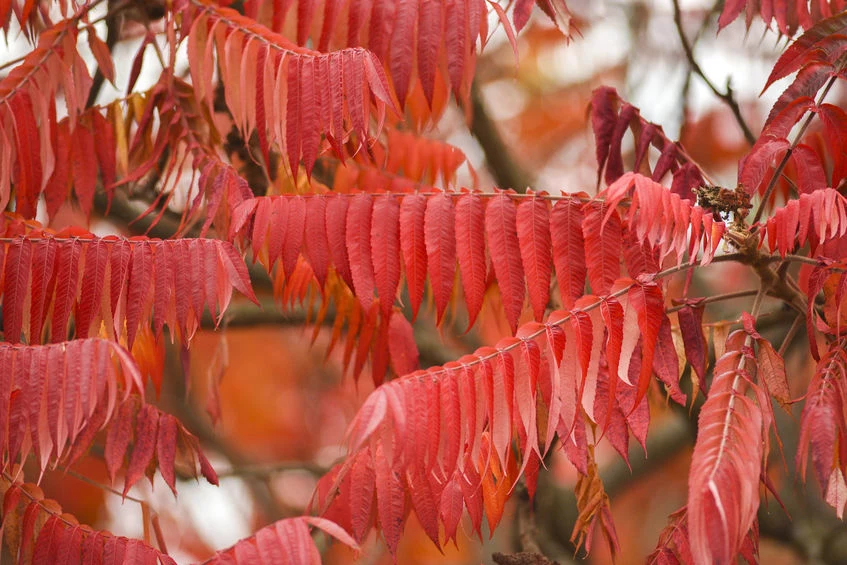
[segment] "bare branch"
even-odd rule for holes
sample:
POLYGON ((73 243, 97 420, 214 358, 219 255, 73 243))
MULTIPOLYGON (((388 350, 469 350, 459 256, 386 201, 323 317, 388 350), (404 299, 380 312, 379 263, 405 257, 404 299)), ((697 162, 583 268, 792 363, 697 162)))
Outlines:
POLYGON ((681 8, 680 10, 679 0, 673 0, 674 16, 674 22, 685 54, 691 68, 703 81, 715 95, 719 98, 729 107, 747 142, 751 145, 755 143, 756 137, 752 132, 742 115, 729 81, 727 81, 726 92, 721 92, 706 75, 696 60, 690 43, 685 34, 682 23, 681 8))
POLYGON ((492 174, 497 185, 502 188, 512 188, 519 193, 525 193, 527 188, 534 186, 533 176, 517 162, 503 140, 495 122, 491 119, 484 104, 478 84, 475 80, 471 88, 472 121, 470 126, 471 132, 481 145, 486 158, 486 163, 492 174))

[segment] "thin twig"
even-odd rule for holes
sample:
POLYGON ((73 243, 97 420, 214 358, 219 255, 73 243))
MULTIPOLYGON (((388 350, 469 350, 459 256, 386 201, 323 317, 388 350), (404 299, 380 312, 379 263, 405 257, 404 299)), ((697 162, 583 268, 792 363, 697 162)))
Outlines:
POLYGON ((780 347, 778 351, 780 357, 784 357, 785 352, 790 345, 794 338, 797 332, 802 325, 803 320, 803 316, 798 315, 795 318, 791 326, 786 334, 780 347))
POLYGON ((685 54, 691 68, 703 81, 717 97, 721 99, 730 109, 736 121, 741 129, 746 140, 751 146, 755 143, 756 137, 753 133, 743 117, 728 80, 726 92, 720 91, 705 74, 695 58, 693 49, 685 34, 682 23, 682 18, 679 0, 673 0, 674 18, 674 22, 685 54))
POLYGON ((107 485, 93 480, 86 476, 70 469, 66 469, 64 473, 71 477, 81 481, 90 485, 119 496, 126 500, 130 500, 139 504, 145 504, 145 501, 132 496, 123 494, 122 492, 107 485))
POLYGON ((314 475, 322 476, 330 470, 326 467, 313 462, 303 461, 282 461, 268 464, 252 464, 237 466, 221 471, 217 471, 218 478, 235 477, 245 477, 245 476, 266 478, 281 473, 289 471, 305 471, 314 475))
MULTIPOLYGON (((756 289, 739 291, 721 294, 702 298, 700 301, 701 304, 705 304, 719 301, 728 300, 755 295, 759 291, 756 289)), ((674 313, 686 307, 688 304, 681 304, 665 310, 666 314, 674 313)))

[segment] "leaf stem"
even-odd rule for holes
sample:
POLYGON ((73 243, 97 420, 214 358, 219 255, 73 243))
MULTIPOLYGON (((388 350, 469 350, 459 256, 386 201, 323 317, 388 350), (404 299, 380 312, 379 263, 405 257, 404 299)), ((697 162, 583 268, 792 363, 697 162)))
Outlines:
MULTIPOLYGON (((37 498, 37 497, 24 488, 17 489, 33 503, 39 506, 41 510, 50 515, 55 517, 67 526, 71 528, 76 528, 80 524, 74 523, 67 519, 61 514, 56 512, 44 504, 42 499, 37 498)), ((11 477, 7 472, 3 471, 2 476, 7 481, 12 484, 17 484, 23 486, 23 484, 11 477)))
MULTIPOLYGON (((702 298, 700 303, 705 304, 719 301, 728 300, 749 296, 752 296, 758 293, 758 289, 749 289, 751 290, 738 291, 711 296, 702 298)), ((666 314, 674 313, 686 307, 688 304, 681 304, 665 310, 666 314)))
POLYGON ((142 505, 146 502, 130 495, 125 495, 120 491, 111 487, 108 485, 95 481, 84 475, 70 469, 66 469, 64 473, 71 477, 95 487, 99 488, 107 492, 120 496, 124 499, 132 501, 142 505))
POLYGON ((779 357, 783 357, 788 347, 794 338, 797 332, 802 325, 803 320, 803 316, 798 315, 795 318, 791 326, 786 334, 780 347, 778 351, 779 357))

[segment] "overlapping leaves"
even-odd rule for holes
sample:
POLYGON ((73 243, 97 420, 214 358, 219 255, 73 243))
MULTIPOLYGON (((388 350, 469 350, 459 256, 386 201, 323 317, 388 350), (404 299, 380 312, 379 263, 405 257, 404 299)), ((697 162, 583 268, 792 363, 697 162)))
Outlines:
POLYGON ((287 156, 290 171, 298 171, 301 161, 306 172, 310 172, 320 148, 322 133, 340 155, 340 145, 353 135, 361 145, 370 139, 369 119, 372 104, 380 116, 393 105, 382 67, 372 53, 360 48, 345 49, 328 54, 302 48, 235 11, 198 0, 185 0, 177 4, 184 18, 183 27, 187 36, 191 76, 197 100, 208 103, 211 115, 214 95, 212 52, 216 52, 224 89, 226 103, 244 138, 256 130, 266 163, 272 146, 287 156))
POLYGON ((793 37, 798 28, 809 29, 813 24, 821 19, 835 15, 845 10, 847 3, 843 0, 826 0, 809 2, 808 0, 789 0, 782 2, 774 2, 770 0, 730 0, 725 2, 719 20, 719 27, 723 28, 744 12, 747 27, 749 28, 753 19, 757 14, 769 27, 775 20, 778 31, 782 34, 793 37))
POLYGON ((113 342, 96 338, 91 338, 43 346, 28 346, 0 343, 0 426, 0 457, 6 469, 18 459, 24 460, 32 451, 42 469, 64 457, 68 449, 78 443, 88 444, 93 436, 111 417, 119 397, 126 399, 132 391, 143 392, 145 387, 140 373, 129 353, 113 342))
POLYGON ((661 127, 643 119, 637 108, 622 99, 613 87, 600 87, 593 91, 591 101, 591 125, 594 133, 598 166, 598 184, 602 177, 607 185, 618 180, 628 168, 624 163, 624 138, 628 131, 632 132, 635 156, 630 170, 649 174, 655 182, 661 182, 669 172, 672 176, 671 192, 692 200, 692 189, 704 185, 703 172, 690 159, 679 144, 667 138, 661 127), (659 155, 651 169, 650 149, 659 150, 659 155))
POLYGON ((673 252, 678 263, 686 253, 695 258, 702 249, 702 262, 708 262, 722 237, 723 225, 706 212, 644 177, 628 175, 600 196, 612 199, 606 205, 577 194, 549 200, 544 194, 523 197, 507 191, 488 194, 474 192, 396 195, 344 194, 289 195, 251 199, 239 205, 233 215, 233 234, 241 234, 250 242, 255 255, 266 257, 268 267, 280 261, 286 276, 292 276, 299 256, 308 262, 321 289, 331 268, 354 292, 367 312, 377 294, 382 308, 389 313, 400 285, 404 272, 413 314, 418 313, 428 276, 439 321, 453 296, 457 265, 471 325, 478 315, 488 285, 490 260, 508 321, 515 332, 528 296, 536 321, 542 320, 551 297, 551 279, 554 269, 559 282, 560 303, 570 308, 584 292, 586 279, 595 293, 606 293, 621 273, 622 257, 631 276, 658 272, 665 256, 673 252), (627 223, 621 220, 615 205, 631 194, 635 195, 627 223), (309 239, 304 241, 304 230, 308 225, 309 239), (695 226, 689 237, 688 226, 695 226))
MULTIPOLYGON (((462 509, 467 509, 475 529, 479 532, 484 508, 492 529, 498 522, 506 494, 522 472, 533 490, 539 463, 557 433, 569 457, 580 472, 588 476, 589 450, 586 425, 626 436, 631 432, 643 442, 647 419, 645 398, 654 370, 667 386, 678 391, 676 365, 670 371, 654 352, 665 317, 661 291, 655 284, 622 279, 614 283, 609 296, 583 296, 570 311, 554 311, 543 325, 535 322, 522 326, 517 335, 443 366, 417 372, 386 384, 371 393, 349 428, 350 456, 330 481, 351 481, 346 492, 342 488, 332 517, 340 524, 349 524, 354 536, 362 538, 372 524, 370 500, 376 492, 377 507, 374 513, 390 548, 395 549, 406 514, 403 492, 409 492, 413 509, 434 543, 440 544, 438 523, 444 526, 447 539, 453 538, 462 509), (544 407, 546 421, 539 417, 540 405, 544 407), (513 441, 520 461, 514 460, 513 441)), ((594 521, 586 517, 586 528, 594 521)))
MULTIPOLYGON (((22 62, 0 81, 0 209, 5 209, 11 197, 12 185, 17 212, 30 217, 34 217, 38 198, 58 168, 57 153, 61 151, 90 151, 84 158, 97 159, 93 143, 84 144, 72 150, 67 142, 68 138, 80 137, 82 141, 91 140, 90 132, 97 124, 77 122, 83 110, 92 81, 85 63, 77 51, 78 23, 77 16, 62 21, 41 34, 35 49, 28 53, 22 62), (58 129, 56 103, 57 93, 61 88, 68 115, 68 125, 62 130, 58 129), (61 149, 57 142, 60 135, 65 142, 65 147, 61 149)), ((30 12, 33 3, 27 2, 28 7, 30 12)))
MULTIPOLYGON (((765 90, 776 81, 797 72, 794 80, 779 97, 770 112, 762 132, 748 155, 740 162, 738 179, 748 191, 762 193, 771 180, 771 167, 782 158, 797 171, 792 176, 799 193, 808 193, 827 187, 838 187, 847 173, 847 162, 844 157, 846 116, 843 110, 837 106, 822 103, 823 97, 830 89, 824 85, 837 78, 844 78, 847 17, 843 13, 818 22, 786 49, 777 62, 765 86, 765 90), (815 113, 822 124, 824 144, 815 144, 810 136, 789 143, 789 133, 809 112, 815 113), (816 102, 815 97, 822 88, 822 93, 816 102)), ((797 135, 802 135, 806 130, 805 125, 797 135)))
POLYGON ((255 301, 244 261, 229 242, 204 239, 156 240, 144 238, 98 237, 91 235, 64 237, 37 233, 0 242, 0 263, 3 275, 2 294, 4 334, 7 341, 15 343, 23 338, 31 343, 40 343, 47 327, 50 341, 62 341, 67 338, 69 321, 73 312, 74 335, 79 338, 100 334, 101 329, 112 338, 125 337, 130 348, 141 325, 152 319, 156 333, 159 337, 165 324, 189 341, 199 325, 205 308, 220 318, 230 301, 233 287, 255 301))
MULTIPOLYGON (((275 31, 286 34, 300 45, 307 45, 310 41, 321 52, 348 47, 366 47, 384 64, 398 99, 403 106, 419 90, 431 107, 437 88, 448 88, 461 98, 467 96, 475 69, 476 55, 488 39, 488 10, 495 11, 510 35, 515 35, 500 3, 487 3, 483 0, 395 0, 372 2, 358 2, 354 0, 335 0, 323 3, 312 0, 299 0, 295 2, 272 2, 268 26, 275 31)), ((571 31, 571 16, 563 0, 519 0, 514 7, 513 20, 518 32, 527 23, 530 12, 536 3, 567 36, 571 31)), ((249 0, 245 5, 245 13, 258 18, 267 2, 263 0, 249 0)))
POLYGON ((67 560, 82 563, 149 563, 165 565, 177 565, 172 558, 140 540, 113 535, 109 532, 93 530, 89 526, 81 525, 72 515, 65 513, 56 501, 45 498, 40 488, 34 484, 13 482, 4 476, 0 483, 4 495, 2 524, 6 539, 7 547, 17 563, 57 563, 67 560))

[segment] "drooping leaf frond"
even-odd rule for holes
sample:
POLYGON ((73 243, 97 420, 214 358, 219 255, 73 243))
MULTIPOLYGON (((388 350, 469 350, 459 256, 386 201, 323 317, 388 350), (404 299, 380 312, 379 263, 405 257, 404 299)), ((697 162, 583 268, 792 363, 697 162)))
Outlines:
MULTIPOLYGON (((0 81, 0 208, 4 210, 11 197, 11 187, 14 186, 16 210, 27 217, 34 217, 38 199, 57 167, 57 152, 72 150, 83 161, 96 158, 91 133, 92 123, 82 124, 77 121, 85 106, 92 80, 85 63, 77 51, 78 24, 76 17, 61 21, 40 35, 37 47, 26 55, 22 62, 0 81), (74 150, 67 145, 61 150, 55 141, 58 135, 56 100, 59 90, 63 94, 68 116, 68 125, 62 140, 67 144, 69 138, 79 137, 82 144, 74 150)), ((80 180, 80 192, 86 192, 90 184, 80 180)), ((33 3, 27 2, 31 10, 33 3)))
POLYGON ((43 471, 51 461, 57 461, 64 456, 68 448, 79 441, 86 443, 85 430, 97 431, 111 418, 119 396, 125 400, 132 391, 143 393, 145 387, 137 367, 128 352, 113 342, 96 338, 92 338, 42 346, 28 346, 0 343, 0 443, 0 456, 4 470, 20 457, 23 461, 32 450, 43 471))
POLYGON ((81 525, 72 515, 65 513, 56 501, 45 498, 40 488, 34 484, 14 482, 5 474, 0 480, 0 489, 3 493, 3 508, 2 525, 12 558, 22 565, 68 562, 87 563, 145 563, 167 565, 177 565, 172 558, 140 540, 113 535, 109 532, 93 530, 89 526, 81 525))
POLYGON ((731 563, 740 550, 748 531, 753 525, 759 504, 759 481, 763 459, 763 430, 764 415, 758 401, 745 396, 745 390, 753 389, 759 397, 758 385, 750 381, 748 362, 755 365, 755 359, 749 360, 743 348, 746 336, 743 332, 736 332, 727 339, 726 353, 716 362, 715 374, 707 400, 700 413, 698 438, 694 449, 689 480, 687 523, 691 553, 695 563, 731 563))
POLYGON ((691 190, 704 184, 702 171, 686 154, 678 143, 667 138, 660 126, 646 121, 641 117, 638 109, 622 99, 613 87, 601 87, 593 91, 591 101, 591 122, 594 133, 598 166, 598 185, 601 178, 609 185, 622 176, 626 170, 647 174, 658 183, 669 173, 673 174, 671 191, 685 198, 692 198, 691 190), (632 165, 624 164, 622 144, 628 130, 633 134, 635 156, 632 165), (659 156, 651 170, 649 155, 651 147, 659 151, 659 156))
MULTIPOLYGON (((269 27, 304 46, 311 42, 321 52, 349 47, 365 47, 374 53, 385 66, 401 105, 406 105, 418 87, 431 107, 437 88, 450 88, 460 100, 466 97, 475 71, 476 56, 488 39, 488 10, 495 11, 510 35, 514 35, 510 22, 504 17, 503 2, 487 4, 484 0, 380 0, 373 2, 350 0, 269 2, 265 0, 248 0, 245 4, 245 13, 258 18, 266 6, 270 8, 269 27)), ((518 31, 526 25, 532 8, 536 3, 567 37, 572 31, 571 16, 563 0, 520 0, 514 5, 513 22, 518 31)))
POLYGON ((208 103, 211 115, 214 95, 212 49, 216 52, 224 89, 226 103, 245 140, 253 130, 257 132, 265 157, 272 146, 287 156, 290 170, 296 172, 302 162, 307 174, 311 171, 320 148, 322 133, 336 149, 352 135, 361 146, 370 139, 369 117, 374 104, 381 125, 386 108, 394 108, 382 67, 372 53, 360 48, 353 48, 326 54, 300 47, 252 20, 232 10, 198 0, 183 0, 177 4, 184 19, 192 80, 198 101, 208 103))
POLYGON ((320 530, 358 552, 358 545, 345 530, 329 520, 322 518, 305 516, 280 520, 259 530, 251 536, 240 541, 229 549, 220 551, 213 557, 203 562, 203 565, 252 565, 258 563, 288 563, 292 565, 312 565, 321 563, 321 557, 310 532, 310 527, 320 530))
MULTIPOLYGON (((410 491, 414 510, 435 542, 439 543, 437 522, 443 523, 449 537, 464 506, 478 531, 482 513, 479 487, 492 489, 489 495, 482 493, 489 522, 496 525, 511 484, 549 449, 556 433, 569 448, 565 450, 586 475, 588 471, 585 423, 590 421, 606 431, 610 423, 607 407, 616 408, 622 403, 623 414, 632 414, 642 404, 654 371, 670 386, 676 386, 677 372, 668 373, 658 362, 654 347, 665 316, 659 286, 623 279, 616 282, 609 296, 583 296, 572 311, 554 311, 544 324, 532 322, 521 327, 516 337, 503 339, 494 347, 482 348, 447 365, 413 373, 377 388, 367 399, 349 428, 350 454, 345 465, 326 480, 343 483, 332 515, 341 525, 349 523, 355 536, 361 537, 368 529, 368 510, 354 504, 354 489, 369 488, 362 480, 375 481, 378 519, 390 548, 397 541, 405 514, 398 493, 380 492, 380 488, 410 491), (598 390, 602 386, 628 390, 624 395, 606 393, 598 409, 598 390), (547 413, 545 428, 538 417, 538 408, 543 403, 547 413), (517 442, 520 461, 513 460, 513 440, 517 442), (603 316, 604 308, 616 309, 618 316, 603 316), (601 357, 617 360, 613 365, 600 364, 601 357), (355 475, 355 488, 342 482, 355 475), (497 491, 505 483, 506 493, 497 491), (382 496, 391 502, 378 502, 382 496)), ((624 418, 624 428, 643 438, 644 430, 636 419, 624 418)), ((587 517, 600 509, 585 507, 587 517)))
POLYGON ((23 338, 31 343, 40 343, 44 329, 49 326, 50 341, 64 341, 72 312, 76 338, 99 334, 101 325, 111 337, 125 336, 130 348, 141 325, 151 318, 158 337, 166 324, 188 342, 196 331, 206 307, 220 319, 229 304, 233 287, 255 302, 248 274, 242 258, 231 244, 224 241, 204 239, 157 240, 140 237, 128 239, 114 236, 99 237, 77 233, 69 237, 37 233, 0 241, 0 265, 4 274, 2 282, 3 327, 6 340, 15 344, 23 338))
MULTIPOLYGON (((166 483, 176 496, 176 478, 177 468, 191 476, 198 477, 198 471, 210 484, 217 485, 218 479, 216 473, 200 448, 199 441, 174 417, 145 402, 138 395, 132 395, 114 408, 111 420, 107 418, 105 425, 107 430, 104 448, 104 458, 111 482, 115 482, 116 472, 126 464, 126 473, 123 494, 126 495, 130 488, 148 472, 152 480, 152 469, 158 469, 166 483)), ((93 418, 80 432, 79 437, 68 459, 71 464, 78 457, 84 454, 103 422, 93 418)))
POLYGON ((789 0, 782 2, 773 2, 769 0, 728 0, 724 4, 719 20, 719 28, 723 28, 737 18, 744 11, 748 29, 754 17, 758 15, 769 27, 775 19, 778 32, 789 37, 794 35, 798 28, 809 30, 815 23, 845 10, 847 3, 843 0, 789 0))
MULTIPOLYGON (((708 263, 722 238, 724 222, 713 220, 712 215, 641 175, 628 175, 599 196, 611 198, 609 206, 574 195, 550 198, 543 194, 524 196, 503 190, 491 195, 476 192, 420 194, 338 194, 288 195, 252 199, 241 203, 233 213, 232 235, 240 233, 252 245, 254 256, 265 256, 269 267, 280 260, 287 277, 292 275, 299 255, 308 261, 321 286, 331 265, 368 311, 376 292, 384 308, 389 309, 399 288, 399 265, 405 271, 413 312, 417 312, 422 299, 425 279, 429 278, 439 319, 453 295, 457 262, 471 323, 477 316, 488 284, 487 257, 491 260, 508 320, 515 332, 528 295, 537 322, 542 319, 550 296, 551 272, 556 268, 562 304, 570 304, 584 294, 586 275, 595 292, 605 293, 620 275, 624 234, 631 233, 634 241, 658 252, 660 259, 673 251, 679 264, 685 252, 695 258, 702 249, 702 262, 708 263), (626 222, 622 222, 615 206, 632 193, 632 207, 626 222), (305 226, 311 226, 307 244, 303 247, 305 226), (570 235, 577 230, 583 237, 570 235)), ((643 262, 627 261, 631 276, 644 275, 643 262)))

